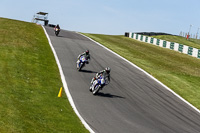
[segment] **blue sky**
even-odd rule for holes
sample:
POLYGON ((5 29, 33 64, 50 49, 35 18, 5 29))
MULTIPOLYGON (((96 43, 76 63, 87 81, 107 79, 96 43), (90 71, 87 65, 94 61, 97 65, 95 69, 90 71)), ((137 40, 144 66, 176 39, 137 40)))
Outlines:
POLYGON ((8 18, 31 22, 34 14, 40 11, 46 12, 50 13, 49 14, 48 18, 51 24, 60 24, 61 28, 66 30, 77 31, 87 33, 107 34, 116 35, 122 35, 126 32, 164 32, 178 35, 181 31, 188 32, 191 24, 192 24, 191 31, 192 34, 196 34, 198 29, 200 26, 200 0, 134 0, 0 0, 0 17, 8 18))

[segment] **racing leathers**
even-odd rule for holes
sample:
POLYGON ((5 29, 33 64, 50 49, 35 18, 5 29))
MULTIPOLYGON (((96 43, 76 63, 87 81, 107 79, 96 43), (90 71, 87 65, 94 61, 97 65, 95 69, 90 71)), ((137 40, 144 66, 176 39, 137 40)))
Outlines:
MULTIPOLYGON (((81 56, 85 56, 86 60, 90 60, 90 54, 88 53, 87 55, 86 52, 83 53, 78 56, 78 60, 79 60, 81 56)), ((88 61, 88 63, 89 63, 89 62, 88 61)))
POLYGON ((95 82, 93 81, 99 78, 100 76, 104 77, 105 80, 106 78, 106 81, 104 85, 103 84, 102 89, 104 86, 109 84, 110 82, 110 73, 109 73, 105 70, 103 70, 98 73, 96 75, 92 80, 91 83, 95 82))

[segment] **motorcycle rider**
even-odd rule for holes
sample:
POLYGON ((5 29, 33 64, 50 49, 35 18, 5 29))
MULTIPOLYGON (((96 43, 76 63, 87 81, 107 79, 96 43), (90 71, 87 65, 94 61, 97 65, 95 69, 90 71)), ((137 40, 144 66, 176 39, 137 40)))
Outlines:
POLYGON ((60 27, 58 23, 54 28, 54 30, 57 37, 60 31, 60 27), (57 29, 58 29, 58 30, 57 29), (56 30, 57 30, 57 31, 56 30))
POLYGON ((54 28, 55 31, 57 27, 58 30, 60 30, 60 27, 58 23, 54 28))
MULTIPOLYGON (((78 60, 79 60, 81 56, 85 56, 86 60, 89 60, 90 58, 89 50, 87 50, 78 56, 78 60)), ((89 63, 89 62, 88 61, 88 63, 89 63)))
MULTIPOLYGON (((107 78, 107 80, 106 84, 103 85, 102 84, 102 88, 106 85, 108 85, 110 82, 110 71, 111 71, 110 67, 106 67, 106 68, 95 75, 97 76, 93 78, 91 82, 91 85, 94 81, 94 80, 98 79, 101 75, 102 76, 105 78, 107 78)), ((92 88, 90 88, 90 91, 92 91, 92 88)))
POLYGON ((90 54, 89 55, 89 50, 87 50, 81 54, 76 58, 78 58, 77 63, 77 69, 81 66, 79 66, 81 61, 81 59, 80 61, 81 56, 85 56, 86 62, 84 63, 89 64, 90 54))

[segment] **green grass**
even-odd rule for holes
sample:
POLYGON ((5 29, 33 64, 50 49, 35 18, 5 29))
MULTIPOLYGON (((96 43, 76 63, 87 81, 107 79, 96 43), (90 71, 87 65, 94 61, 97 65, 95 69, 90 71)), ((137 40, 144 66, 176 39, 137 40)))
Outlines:
POLYGON ((192 38, 188 40, 186 38, 179 36, 165 35, 159 35, 157 36, 150 36, 152 37, 164 40, 171 42, 174 42, 182 44, 195 48, 200 49, 200 40, 198 39, 192 39, 192 38))
POLYGON ((89 132, 84 127, 76 115, 71 107, 65 94, 60 98, 57 97, 60 87, 62 87, 62 83, 60 77, 58 68, 55 61, 54 56, 51 50, 43 30, 42 27, 35 24, 18 21, 2 18, 0 18, 0 74, 1 72, 0 81, 0 132, 3 133, 56 133, 82 133, 89 132))
POLYGON ((199 109, 200 109, 200 72, 200 59, 195 58, 188 55, 183 54, 174 51, 149 44, 140 42, 123 36, 104 35, 94 34, 84 34, 87 36, 95 40, 117 53, 123 57, 127 59, 143 69, 173 90, 182 97, 188 101, 199 109))

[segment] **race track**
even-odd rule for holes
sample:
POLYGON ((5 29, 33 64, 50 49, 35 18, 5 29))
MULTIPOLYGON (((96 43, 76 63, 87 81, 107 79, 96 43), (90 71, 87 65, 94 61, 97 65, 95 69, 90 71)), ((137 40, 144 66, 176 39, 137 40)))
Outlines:
POLYGON ((88 39, 74 32, 63 30, 60 32, 59 37, 56 37, 53 31, 53 28, 45 27, 48 34, 55 49, 63 70, 68 86, 68 87, 78 111, 92 129, 97 133, 200 133, 200 114, 162 86, 145 74, 122 59, 88 39), (97 96, 93 96, 89 89, 90 82, 95 73, 108 66, 111 68, 111 83, 103 89, 97 96), (76 69, 76 61, 78 55, 87 49, 90 49, 91 58, 90 63, 84 67, 82 72, 78 72, 76 69))

